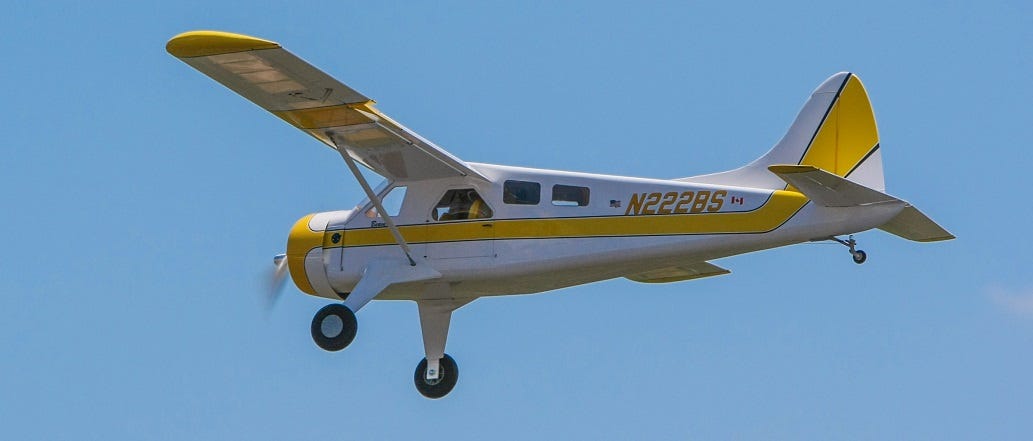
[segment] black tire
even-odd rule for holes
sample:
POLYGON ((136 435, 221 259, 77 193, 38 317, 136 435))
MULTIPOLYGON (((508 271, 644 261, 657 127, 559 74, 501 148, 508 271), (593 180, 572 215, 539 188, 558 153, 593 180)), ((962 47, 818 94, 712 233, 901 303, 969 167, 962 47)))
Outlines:
POLYGON ((354 313, 347 307, 342 304, 335 304, 325 306, 317 312, 312 321, 311 328, 311 334, 314 342, 321 348, 328 351, 340 351, 349 345, 355 337, 357 332, 357 320, 354 313))
POLYGON ((866 262, 867 257, 866 253, 862 250, 856 250, 856 252, 852 254, 853 261, 857 264, 862 264, 866 262))
POLYGON ((417 366, 414 376, 414 382, 417 389, 422 395, 428 398, 435 399, 441 398, 448 394, 454 387, 457 382, 459 373, 457 364, 453 358, 446 353, 439 362, 440 370, 439 380, 433 384, 429 383, 426 379, 426 371, 428 363, 425 357, 417 366))

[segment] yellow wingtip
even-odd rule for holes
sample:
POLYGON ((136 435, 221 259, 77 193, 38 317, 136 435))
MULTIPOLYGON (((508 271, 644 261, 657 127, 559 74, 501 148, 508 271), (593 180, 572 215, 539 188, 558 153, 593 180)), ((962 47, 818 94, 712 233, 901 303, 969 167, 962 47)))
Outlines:
POLYGON ((166 46, 166 50, 171 54, 179 58, 185 58, 198 57, 254 50, 280 48, 279 44, 275 42, 245 35, 219 31, 202 30, 181 33, 170 39, 166 46))

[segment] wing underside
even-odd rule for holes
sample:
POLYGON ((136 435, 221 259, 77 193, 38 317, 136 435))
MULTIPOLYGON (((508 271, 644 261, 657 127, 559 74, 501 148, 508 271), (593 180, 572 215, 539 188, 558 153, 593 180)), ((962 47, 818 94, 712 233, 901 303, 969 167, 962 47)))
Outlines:
POLYGON ((729 274, 729 270, 704 261, 690 264, 673 266, 656 269, 625 276, 630 280, 642 283, 668 283, 720 275, 729 274))
POLYGON ((273 42, 243 35, 212 31, 194 31, 175 36, 166 46, 168 52, 232 90, 332 148, 345 151, 352 158, 391 180, 402 181, 468 176, 485 179, 464 162, 378 111, 373 100, 347 86, 273 42))

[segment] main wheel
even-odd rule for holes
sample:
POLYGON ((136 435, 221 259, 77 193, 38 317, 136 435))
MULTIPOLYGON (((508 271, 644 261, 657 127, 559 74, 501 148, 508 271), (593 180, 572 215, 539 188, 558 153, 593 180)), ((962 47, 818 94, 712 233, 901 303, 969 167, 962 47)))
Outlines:
POLYGON ((445 396, 453 389, 457 382, 458 376, 458 367, 454 359, 446 353, 439 361, 440 370, 438 379, 434 380, 426 380, 426 374, 428 363, 426 357, 418 364, 414 376, 414 380, 416 388, 423 396, 433 399, 437 399, 445 396))
POLYGON ((357 321, 354 313, 347 307, 342 304, 331 304, 324 307, 317 312, 312 321, 311 332, 314 342, 321 348, 328 351, 339 351, 348 346, 353 340, 357 331, 357 321))
POLYGON ((852 255, 853 261, 857 264, 862 264, 866 261, 867 257, 866 253, 862 250, 856 250, 852 255))

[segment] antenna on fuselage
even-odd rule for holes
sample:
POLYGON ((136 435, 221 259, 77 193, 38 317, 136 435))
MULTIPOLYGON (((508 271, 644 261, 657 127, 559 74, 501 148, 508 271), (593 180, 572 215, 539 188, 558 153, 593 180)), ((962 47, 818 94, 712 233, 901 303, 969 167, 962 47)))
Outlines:
POLYGON ((333 143, 335 148, 342 157, 350 170, 353 174, 383 220, 398 244, 402 249, 408 259, 411 266, 416 266, 409 247, 395 224, 382 205, 380 199, 374 192, 346 149, 341 147, 333 135, 329 130, 326 134, 328 139, 333 143))

